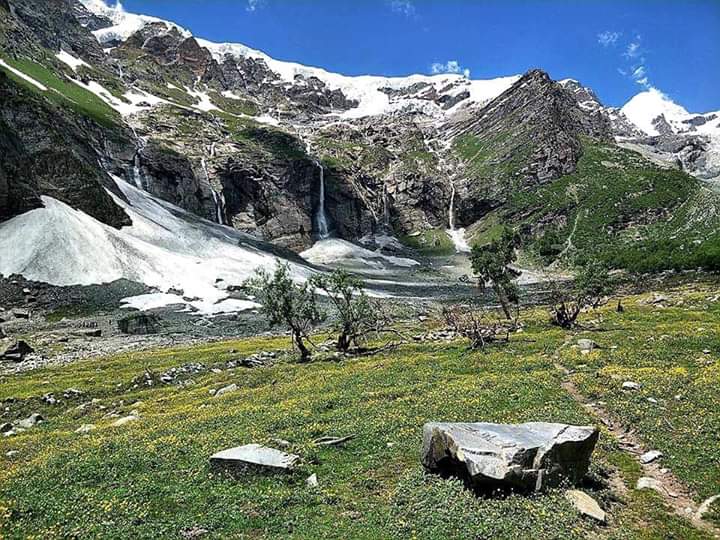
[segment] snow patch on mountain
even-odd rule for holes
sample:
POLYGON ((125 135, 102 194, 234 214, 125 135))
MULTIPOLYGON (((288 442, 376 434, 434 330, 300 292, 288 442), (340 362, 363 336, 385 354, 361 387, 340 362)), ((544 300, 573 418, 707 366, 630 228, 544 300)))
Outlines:
MULTIPOLYGON (((296 84, 296 77, 317 77, 331 90, 340 89, 347 98, 358 101, 359 105, 344 112, 339 116, 349 119, 386 114, 409 108, 435 116, 446 114, 440 106, 422 96, 430 89, 438 95, 456 98, 465 92, 469 96, 465 99, 460 99, 450 110, 470 104, 483 104, 493 99, 509 88, 518 80, 519 76, 502 77, 488 80, 471 80, 460 74, 412 75, 405 77, 347 76, 296 63, 277 60, 262 52, 241 44, 231 43, 217 43, 196 37, 198 44, 208 49, 216 61, 223 63, 227 55, 237 58, 252 58, 264 61, 270 70, 276 73, 284 84, 296 84), (418 86, 417 92, 393 98, 387 92, 407 89, 418 86)), ((112 26, 93 32, 100 43, 109 43, 115 41, 124 41, 149 23, 164 23, 168 29, 175 28, 186 37, 192 37, 191 33, 176 24, 153 17, 128 13, 119 4, 112 8, 101 0, 81 0, 85 7, 93 13, 112 21, 112 26)), ((208 100, 203 100, 202 105, 215 108, 208 100)))
MULTIPOLYGON (((130 185, 116 177, 116 181, 128 201, 112 197, 130 216, 134 225, 117 230, 52 198, 42 197, 45 207, 28 212, 0 224, 0 274, 20 274, 30 279, 61 286, 107 283, 123 278, 143 283, 165 293, 172 288, 181 290, 190 300, 172 294, 162 297, 169 304, 182 303, 201 313, 215 313, 237 308, 251 308, 254 304, 230 302, 227 291, 215 284, 221 278, 225 284, 240 284, 258 268, 274 268, 280 259, 247 244, 248 237, 232 229, 207 222, 130 185)), ((128 299, 128 305, 143 307, 156 306, 161 297, 128 299)), ((313 272, 297 264, 291 264, 292 275, 301 282, 313 272)))
POLYGON ((81 66, 90 67, 85 61, 63 50, 55 55, 57 59, 69 66, 75 71, 81 66))
POLYGON ((115 41, 124 41, 147 25, 154 23, 163 23, 169 28, 176 28, 180 33, 186 37, 191 37, 191 33, 178 25, 155 17, 135 14, 126 12, 119 0, 115 6, 109 6, 102 0, 79 0, 87 10, 96 15, 110 20, 113 24, 112 26, 95 31, 93 33, 98 41, 103 44, 115 41))
POLYGON ((667 96, 656 88, 652 88, 635 96, 620 110, 628 119, 646 134, 651 136, 660 135, 656 121, 661 115, 676 133, 683 131, 688 126, 683 126, 683 121, 693 116, 683 107, 675 103, 667 96))

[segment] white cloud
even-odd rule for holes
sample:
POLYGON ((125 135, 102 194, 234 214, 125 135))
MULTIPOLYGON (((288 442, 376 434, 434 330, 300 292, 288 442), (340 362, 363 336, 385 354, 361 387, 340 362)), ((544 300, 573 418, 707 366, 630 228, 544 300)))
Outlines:
POLYGON ((641 38, 639 34, 635 39, 628 44, 625 52, 624 56, 629 59, 636 58, 640 56, 642 52, 641 49, 641 38))
POLYGON ((390 7, 394 12, 402 14, 408 17, 414 17, 416 14, 416 9, 414 4, 412 0, 391 0, 389 3, 390 7))
POLYGON ((431 70, 432 74, 450 73, 455 74, 463 74, 463 77, 470 78, 470 70, 467 68, 463 68, 457 60, 450 60, 445 63, 433 63, 431 66, 431 70))
POLYGON ((250 12, 254 12, 264 5, 264 0, 247 0, 246 11, 250 12))
POLYGON ((622 34, 619 32, 605 31, 597 35, 598 43, 604 47, 614 46, 622 34))

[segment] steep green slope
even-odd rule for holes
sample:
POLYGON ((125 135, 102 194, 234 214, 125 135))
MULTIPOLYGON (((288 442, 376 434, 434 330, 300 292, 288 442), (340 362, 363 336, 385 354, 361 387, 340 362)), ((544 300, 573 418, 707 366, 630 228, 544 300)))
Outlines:
POLYGON ((478 236, 500 221, 518 228, 526 239, 525 248, 538 263, 546 265, 556 261, 567 264, 580 263, 591 257, 601 257, 612 266, 640 270, 655 270, 712 266, 712 260, 702 262, 717 244, 720 219, 716 210, 720 196, 710 191, 698 180, 678 170, 659 168, 634 152, 584 138, 582 156, 574 172, 535 189, 515 191, 504 206, 496 212, 485 217, 474 229, 478 236))

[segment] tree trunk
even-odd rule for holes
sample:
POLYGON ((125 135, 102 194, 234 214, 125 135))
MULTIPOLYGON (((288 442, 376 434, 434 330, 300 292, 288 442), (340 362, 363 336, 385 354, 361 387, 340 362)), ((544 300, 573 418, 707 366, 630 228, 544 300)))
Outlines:
POLYGON ((310 352, 305 345, 303 341, 302 335, 298 332, 293 332, 293 339, 300 353, 300 361, 305 362, 309 361, 310 357, 310 352))
POLYGON ((510 305, 507 297, 501 287, 496 285, 492 288, 494 288, 495 292, 498 297, 503 311, 508 321, 509 320, 513 320, 512 314, 510 309, 510 305))

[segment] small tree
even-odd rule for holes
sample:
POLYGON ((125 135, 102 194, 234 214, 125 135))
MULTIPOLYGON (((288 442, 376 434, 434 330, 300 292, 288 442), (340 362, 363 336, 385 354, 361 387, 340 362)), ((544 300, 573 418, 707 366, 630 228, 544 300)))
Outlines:
POLYGON ((310 352, 305 343, 312 328, 325 318, 317 306, 315 290, 311 283, 297 284, 292 280, 288 264, 278 266, 273 275, 262 269, 257 270, 255 276, 247 281, 245 286, 254 292, 262 305, 261 310, 269 320, 271 326, 286 324, 290 329, 293 342, 300 352, 301 361, 308 361, 310 357, 310 352))
POLYGON ((505 229, 501 237, 484 246, 474 245, 470 257, 473 271, 478 278, 478 286, 483 290, 490 285, 498 298, 506 318, 512 321, 511 304, 517 305, 519 301, 519 289, 513 280, 521 274, 509 266, 516 260, 515 250, 518 244, 518 237, 509 229, 505 229))
POLYGON ((338 336, 336 344, 336 348, 340 351, 346 352, 352 345, 359 348, 359 341, 370 333, 378 330, 382 320, 381 310, 370 301, 362 287, 362 282, 343 270, 336 270, 328 275, 315 275, 311 280, 312 285, 325 292, 337 310, 338 316, 338 336))
POLYGON ((596 308, 600 303, 604 294, 608 291, 610 284, 608 269, 602 264, 596 261, 590 261, 582 269, 576 278, 574 285, 570 287, 555 284, 551 293, 551 309, 552 323, 566 329, 571 328, 577 324, 577 318, 583 309, 589 307, 596 308))
POLYGON ((490 318, 487 312, 475 310, 464 306, 455 305, 443 308, 443 313, 447 326, 452 329, 455 333, 469 340, 471 349, 480 349, 492 343, 499 341, 508 342, 512 324, 507 323, 503 324, 490 318))

